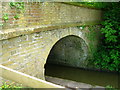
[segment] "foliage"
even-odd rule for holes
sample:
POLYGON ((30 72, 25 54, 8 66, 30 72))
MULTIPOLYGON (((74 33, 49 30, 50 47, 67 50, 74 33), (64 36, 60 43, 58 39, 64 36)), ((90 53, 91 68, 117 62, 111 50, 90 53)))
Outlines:
POLYGON ((97 8, 101 8, 99 9, 104 8, 107 6, 107 3, 103 2, 79 2, 79 3, 89 6, 97 8))
POLYGON ((89 0, 86 0, 82 2, 70 2, 70 4, 81 6, 80 5, 87 7, 95 8, 100 9, 105 9, 105 7, 109 6, 109 4, 105 2, 89 2, 89 0))
POLYGON ((21 10, 25 9, 24 8, 24 2, 10 2, 9 4, 11 8, 15 8, 21 10))
POLYGON ((2 19, 6 22, 9 18, 7 13, 4 13, 3 17, 2 15, 2 19))
POLYGON ((107 85, 105 88, 105 90, 117 90, 119 89, 115 89, 113 86, 107 85))
POLYGON ((111 71, 119 71, 120 69, 120 44, 119 39, 120 41, 120 16, 119 18, 120 12, 120 7, 119 5, 120 3, 108 3, 110 4, 108 8, 107 6, 105 13, 104 11, 104 21, 102 23, 102 27, 101 32, 103 33, 102 42, 102 46, 100 47, 99 48, 97 52, 96 54, 95 52, 95 57, 93 61, 92 61, 97 68, 110 70, 111 71))
POLYGON ((24 2, 10 2, 9 5, 12 9, 16 9, 17 13, 17 14, 13 17, 16 19, 20 18, 19 17, 19 14, 18 13, 20 13, 24 11, 24 2))
MULTIPOLYGON (((20 18, 19 17, 19 14, 18 13, 20 13, 24 11, 24 2, 10 2, 9 5, 11 8, 16 10, 17 14, 13 17, 16 19, 20 18)), ((8 13, 4 13, 3 17, 2 17, 5 22, 9 19, 9 17, 8 13)))
POLYGON ((13 17, 16 19, 19 19, 20 16, 17 14, 13 17))
POLYGON ((85 29, 86 25, 80 25, 82 26, 77 26, 77 28, 82 30, 85 29))
POLYGON ((0 90, 4 89, 8 89, 13 90, 16 88, 18 89, 16 90, 22 90, 19 88, 23 88, 21 87, 10 85, 5 82, 4 82, 2 86, 1 85, 0 90))
POLYGON ((3 26, 3 23, 0 23, 0 27, 3 26))
POLYGON ((119 64, 120 66, 119 55, 119 51, 118 50, 110 49, 106 49, 105 47, 101 47, 101 49, 99 49, 95 55, 95 58, 93 62, 94 62, 94 64, 97 68, 110 70, 113 71, 118 71, 120 69, 119 64))
MULTIPOLYGON (((16 15, 14 17, 15 19, 19 19, 20 15, 18 15, 24 11, 24 2, 10 2, 9 5, 11 8, 16 10, 16 15)), ((9 21, 9 14, 8 13, 4 13, 2 17, 2 19, 6 22, 8 19, 9 21)), ((0 24, 0 26, 3 26, 3 24, 0 24)))

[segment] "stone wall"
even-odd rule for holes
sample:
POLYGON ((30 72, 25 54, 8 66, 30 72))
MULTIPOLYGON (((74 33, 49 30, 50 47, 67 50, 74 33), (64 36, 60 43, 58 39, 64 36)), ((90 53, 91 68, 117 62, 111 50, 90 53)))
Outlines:
POLYGON ((18 28, 27 27, 35 25, 44 25, 53 24, 68 23, 79 22, 83 23, 88 22, 97 22, 101 20, 101 11, 99 10, 93 9, 82 7, 75 6, 62 3, 55 3, 49 2, 51 3, 46 2, 42 3, 43 2, 24 2, 24 10, 16 10, 16 8, 12 8, 9 6, 9 2, 2 2, 2 16, 4 16, 4 14, 8 14, 9 19, 5 22, 3 18, 2 21, 3 25, 3 29, 18 28), (19 18, 17 19, 14 18, 15 15, 19 15, 19 18))
MULTIPOLYGON (((81 31, 78 27, 73 29, 74 30, 78 29, 79 30, 80 30, 82 35, 79 37, 78 38, 76 34, 75 37, 73 33, 73 35, 70 35, 66 37, 64 37, 55 43, 55 45, 53 46, 47 59, 48 61, 48 63, 60 64, 62 65, 75 67, 82 68, 90 68, 90 66, 88 64, 90 59, 92 59, 92 56, 95 51, 96 51, 97 47, 99 44, 100 35, 99 30, 100 29, 99 26, 94 26, 93 28, 92 26, 92 31, 90 31, 90 27, 87 27, 82 30, 81 31)), ((80 33, 79 31, 78 33, 80 33)))
MULTIPOLYGON (((95 26, 95 29, 91 31, 90 32, 88 24, 89 25, 99 23, 101 19, 101 11, 99 10, 82 7, 74 6, 62 3, 46 3, 48 2, 40 3, 33 3, 27 2, 29 3, 25 3, 25 8, 26 8, 24 13, 20 13, 20 18, 16 20, 11 16, 14 19, 9 19, 6 23, 2 18, 3 26, 2 30, 0 30, 0 64, 13 69, 39 78, 44 79, 44 66, 48 57, 49 54, 52 48, 58 41, 67 36, 69 36, 73 35, 78 37, 78 39, 83 40, 83 41, 88 49, 87 52, 86 58, 87 58, 92 55, 92 53, 97 46, 97 45, 99 41, 99 31, 98 26, 95 26), (84 24, 85 28, 82 27, 84 24)), ((11 11, 16 12, 8 6, 8 2, 2 2, 2 7, 3 12, 7 12, 11 14, 15 14, 11 11)), ((83 63, 83 65, 81 66, 87 65, 83 63)), ((80 42, 82 41, 77 40, 80 42)))
MULTIPOLYGON (((90 43, 92 43, 94 44, 93 48, 96 48, 96 41, 98 41, 98 36, 97 32, 95 37, 93 37, 95 41, 91 42, 88 37, 87 39, 86 33, 90 33, 87 27, 86 28, 85 30, 80 30, 79 28, 75 27, 69 27, 71 28, 59 29, 51 30, 47 31, 43 31, 31 34, 26 35, 22 35, 17 37, 12 38, 0 41, 2 49, 2 53, 0 55, 0 63, 3 65, 21 72, 23 72, 30 75, 40 78, 44 79, 44 66, 46 62, 48 56, 50 52, 50 51, 54 45, 54 44, 60 40, 64 37, 72 35, 79 37, 79 38, 75 40, 78 40, 80 45, 81 41, 82 43, 83 41, 86 48, 85 48, 81 46, 77 46, 79 47, 83 49, 84 49, 84 54, 86 51, 85 58, 88 58, 89 54, 94 51, 88 52, 90 49, 90 43), (79 39, 80 37, 80 41, 79 39)), ((85 67, 86 63, 84 63, 81 65, 85 67)), ((81 59, 83 63, 86 59, 81 59)), ((72 40, 68 42, 65 43, 69 43, 68 44, 72 42, 72 40)), ((78 61, 79 60, 76 60, 76 64, 78 61)), ((72 63, 70 63, 71 65, 72 67, 72 63)), ((71 51, 67 52, 70 53, 70 52, 71 51)), ((74 63, 73 66, 75 66, 74 63)), ((58 53, 61 54, 63 53, 58 53)), ((77 45, 76 43, 75 45, 77 45)), ((74 47, 73 45, 72 47, 74 47)), ((75 51, 74 53, 76 53, 75 51)), ((63 47, 64 49, 64 46, 63 47)))

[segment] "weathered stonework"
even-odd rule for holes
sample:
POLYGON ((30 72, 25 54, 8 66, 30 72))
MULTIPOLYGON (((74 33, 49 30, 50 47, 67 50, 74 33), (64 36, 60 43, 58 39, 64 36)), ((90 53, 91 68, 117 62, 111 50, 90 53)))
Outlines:
MULTIPOLYGON (((85 33, 87 33, 87 27, 86 30, 81 30, 76 27, 69 27, 71 28, 59 29, 51 30, 47 31, 43 31, 31 34, 28 34, 20 36, 13 38, 8 39, 0 41, 2 48, 2 53, 0 57, 1 61, 0 62, 1 64, 8 67, 30 75, 35 76, 39 78, 44 79, 44 66, 46 62, 48 56, 51 50, 55 43, 64 37, 72 35, 76 36, 80 38, 83 40, 87 48, 88 46, 88 51, 89 51, 89 47, 90 41, 89 43, 89 38, 86 38, 85 33)), ((88 52, 86 57, 90 56, 88 52)), ((97 40, 97 37, 93 37, 96 38, 97 40)), ((94 47, 96 47, 95 45, 94 47)))
MULTIPOLYGON (((87 65, 87 60, 89 56, 89 52, 88 47, 84 40, 81 38, 73 35, 69 35, 69 36, 63 38, 58 41, 53 47, 54 48, 52 48, 47 60, 48 60, 49 63, 59 64, 67 66, 77 67, 81 68, 79 67, 85 68, 87 65)), ((82 32, 81 33, 82 35, 82 32)))
MULTIPOLYGON (((71 35, 77 37, 77 41, 80 43, 82 42, 81 48, 85 50, 81 53, 85 53, 85 59, 84 59, 80 61, 86 62, 82 64, 84 65, 77 65, 78 68, 80 66, 85 67, 87 58, 89 58, 92 56, 93 48, 96 48, 99 41, 99 33, 97 29, 97 28, 93 31, 89 31, 88 27, 90 27, 87 25, 93 25, 100 22, 101 20, 101 11, 99 10, 86 8, 84 7, 79 7, 61 3, 50 3, 44 2, 46 3, 27 3, 26 8, 26 13, 22 14, 20 18, 19 19, 14 21, 14 23, 10 25, 3 26, 4 29, 0 30, 0 64, 4 65, 5 66, 16 70, 39 78, 44 79, 44 66, 50 52, 53 47, 57 42, 65 37, 69 36, 70 37, 71 35), (94 39, 89 38, 88 35, 92 35, 92 33, 96 33, 95 34, 92 38, 94 39), (81 29, 82 26, 83 25, 87 26, 83 29, 81 29), (82 45, 85 45, 85 48, 82 47, 82 45), (81 26, 81 27, 77 27, 77 26, 81 26), (92 49, 91 47, 92 44, 92 49)), ((79 61, 77 59, 75 63, 79 61)), ((7 11, 9 9, 6 9, 6 13, 7 11)), ((75 41, 75 40, 76 39, 72 40, 75 41)), ((76 66, 76 64, 73 65, 76 66)), ((8 23, 9 24, 9 20, 8 23)))
MULTIPOLYGON (((18 28, 27 27, 37 25, 59 24, 62 23, 71 23, 82 22, 80 23, 89 22, 87 23, 94 22, 99 22, 101 19, 101 13, 103 13, 99 10, 89 8, 74 6, 75 5, 70 5, 62 3, 55 3, 49 2, 51 3, 45 2, 25 2, 24 12, 20 13, 17 13, 16 9, 14 8, 10 8, 9 3, 10 2, 2 2, 2 15, 4 15, 4 13, 8 13, 8 17, 9 17, 8 21, 6 23, 2 18, 3 28, 3 29, 7 29, 18 28), (19 14, 20 17, 17 19, 16 19, 13 17, 17 14, 16 13, 19 14)), ((7 30, 3 30, 1 31, 5 31, 7 30)))

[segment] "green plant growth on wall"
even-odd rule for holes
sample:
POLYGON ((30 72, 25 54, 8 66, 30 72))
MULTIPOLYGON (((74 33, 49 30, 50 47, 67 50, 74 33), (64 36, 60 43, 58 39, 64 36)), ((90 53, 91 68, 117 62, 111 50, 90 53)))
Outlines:
POLYGON ((2 19, 6 22, 9 18, 7 13, 4 13, 2 17, 2 19))
POLYGON ((83 0, 83 2, 76 2, 78 1, 74 2, 67 2, 68 4, 72 4, 73 5, 86 7, 91 8, 101 9, 105 9, 105 7, 109 6, 109 4, 105 2, 100 1, 102 2, 92 2, 95 0, 90 1, 92 0, 83 0))
POLYGON ((78 29, 84 30, 86 26, 87 25, 80 25, 82 26, 77 26, 78 29))
POLYGON ((24 2, 10 2, 9 5, 11 8, 16 10, 16 15, 13 17, 16 19, 18 19, 20 15, 19 14, 24 12, 24 2))
POLYGON ((85 33, 86 38, 89 40, 90 40, 89 46, 90 52, 91 50, 91 56, 92 54, 92 53, 96 52, 97 49, 93 46, 97 46, 93 44, 95 44, 95 41, 97 44, 96 38, 94 38, 98 36, 97 30, 100 30, 100 25, 94 25, 90 24, 92 25, 85 25, 77 26, 77 28, 81 30, 85 30, 85 28, 89 28, 86 30, 90 30, 86 32, 88 33, 85 33))
POLYGON ((89 41, 90 39, 90 46, 89 44, 90 48, 91 53, 97 52, 96 51, 97 49, 93 46, 97 46, 93 44, 97 43, 96 40, 98 32, 97 34, 96 30, 100 30, 100 26, 96 25, 90 25, 92 26, 88 26, 88 27, 89 32, 86 33, 86 37, 87 37, 89 41), (95 39, 95 37, 96 37, 96 38, 95 39))
MULTIPOLYGON (((20 17, 20 15, 19 14, 24 12, 24 2, 10 2, 9 5, 11 8, 11 9, 15 9, 16 13, 17 14, 13 17, 16 19, 19 19, 20 17)), ((9 21, 9 14, 8 13, 4 13, 2 17, 2 18, 6 23, 8 19, 9 21)))
POLYGON ((24 8, 24 2, 10 2, 9 4, 11 8, 15 8, 21 10, 25 9, 24 8))
POLYGON ((107 6, 105 13, 104 11, 104 21, 102 23, 102 27, 101 31, 103 34, 102 40, 102 44, 98 49, 96 53, 94 55, 94 59, 92 61, 95 67, 100 69, 104 69, 112 71, 120 71, 120 40, 119 42, 120 38, 120 16, 119 18, 120 12, 120 7, 119 5, 120 3, 108 3, 110 4, 108 8, 107 6))

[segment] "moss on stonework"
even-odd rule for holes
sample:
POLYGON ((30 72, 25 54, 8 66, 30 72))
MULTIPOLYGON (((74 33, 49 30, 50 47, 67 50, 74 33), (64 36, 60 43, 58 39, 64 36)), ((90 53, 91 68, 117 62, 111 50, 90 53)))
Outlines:
POLYGON ((99 39, 98 29, 99 31, 100 29, 101 28, 97 25, 93 26, 89 26, 88 28, 88 32, 86 33, 85 34, 85 35, 89 41, 89 47, 91 54, 91 55, 95 53, 97 49, 99 41, 98 43, 99 39))

